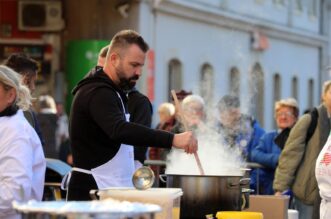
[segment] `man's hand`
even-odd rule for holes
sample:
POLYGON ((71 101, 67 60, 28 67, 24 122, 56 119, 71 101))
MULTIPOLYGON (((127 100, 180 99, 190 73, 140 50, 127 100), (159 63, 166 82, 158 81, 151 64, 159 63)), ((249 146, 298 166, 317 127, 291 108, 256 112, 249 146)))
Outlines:
POLYGON ((189 132, 179 133, 181 134, 175 134, 173 140, 173 146, 177 148, 185 150, 185 152, 190 154, 195 153, 198 149, 198 142, 197 140, 191 131, 187 131, 189 132))
POLYGON ((278 191, 277 192, 276 191, 274 195, 277 196, 281 196, 282 194, 282 192, 278 191))

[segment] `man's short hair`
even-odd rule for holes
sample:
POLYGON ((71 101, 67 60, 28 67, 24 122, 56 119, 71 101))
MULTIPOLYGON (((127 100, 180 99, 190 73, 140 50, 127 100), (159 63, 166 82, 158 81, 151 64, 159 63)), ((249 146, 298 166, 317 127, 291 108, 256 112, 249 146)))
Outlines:
POLYGON ((110 45, 110 50, 114 50, 118 48, 121 49, 128 47, 129 45, 136 44, 142 51, 146 53, 148 51, 149 47, 148 45, 140 35, 136 31, 130 30, 123 30, 119 32, 112 38, 110 45))
POLYGON ((109 45, 108 45, 104 47, 100 50, 99 55, 99 57, 104 58, 106 58, 108 50, 109 50, 109 45))
POLYGON ((4 63, 3 64, 11 68, 20 74, 24 74, 28 73, 31 74, 35 74, 38 69, 38 62, 33 59, 29 57, 23 53, 15 53, 11 55, 4 61, 4 63))
POLYGON ((232 95, 224 95, 220 100, 217 105, 219 111, 223 111, 235 108, 239 108, 240 106, 240 102, 239 97, 232 95))

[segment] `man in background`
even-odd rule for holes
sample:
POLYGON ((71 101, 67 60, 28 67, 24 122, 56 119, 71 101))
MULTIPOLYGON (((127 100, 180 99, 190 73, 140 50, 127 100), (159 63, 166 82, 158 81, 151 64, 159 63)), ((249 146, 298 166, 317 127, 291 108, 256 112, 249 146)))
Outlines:
MULTIPOLYGON (((36 86, 35 85, 36 77, 37 79, 38 64, 35 60, 22 53, 15 53, 11 55, 4 61, 4 63, 3 64, 9 67, 18 73, 23 77, 23 84, 27 86, 32 94, 35 90, 36 86)), ((39 123, 36 118, 34 111, 30 108, 29 110, 24 111, 24 115, 25 117, 33 128, 34 128, 37 133, 42 144, 44 147, 45 143, 40 128, 39 123)))

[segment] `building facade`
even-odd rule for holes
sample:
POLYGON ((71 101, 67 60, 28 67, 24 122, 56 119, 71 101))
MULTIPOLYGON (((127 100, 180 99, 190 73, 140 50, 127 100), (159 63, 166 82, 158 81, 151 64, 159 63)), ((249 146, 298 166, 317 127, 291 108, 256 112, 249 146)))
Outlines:
MULTIPOLYGON (((331 77, 327 69, 330 64, 331 47, 330 20, 331 11, 330 0, 126 0, 64 0, 43 1, 46 6, 58 1, 62 8, 62 24, 49 27, 63 27, 56 30, 21 30, 16 24, 20 14, 19 7, 20 2, 39 2, 34 0, 0 0, 0 56, 5 50, 9 53, 12 45, 22 45, 34 51, 36 46, 42 51, 36 55, 48 65, 39 85, 39 93, 51 93, 58 99, 66 99, 64 95, 71 95, 69 90, 64 92, 70 74, 77 74, 69 72, 68 57, 75 56, 75 51, 68 52, 68 46, 73 41, 89 40, 98 41, 110 40, 115 33, 122 29, 134 29, 141 33, 150 45, 151 50, 148 54, 143 76, 138 84, 138 88, 150 97, 156 112, 157 106, 163 102, 170 100, 170 91, 183 89, 203 96, 208 104, 210 109, 214 109, 217 102, 223 95, 233 93, 240 96, 244 112, 254 115, 265 129, 269 130, 275 127, 273 114, 274 102, 281 98, 294 97, 298 100, 301 112, 320 103, 321 84, 331 77)), ((95 48, 93 54, 87 50, 87 58, 96 59, 95 48)), ((158 120, 157 113, 154 114, 154 123, 158 120)))
POLYGON ((321 83, 329 78, 327 70, 329 64, 329 13, 327 1, 311 0, 306 1, 276 0, 246 0, 244 5, 240 0, 169 0, 165 1, 141 1, 140 10, 144 15, 140 20, 139 31, 148 38, 155 53, 154 87, 155 91, 154 105, 158 105, 162 102, 168 100, 171 89, 185 89, 201 95, 209 102, 212 109, 223 94, 234 93, 240 96, 243 110, 248 113, 254 115, 267 130, 274 128, 274 102, 280 98, 293 97, 298 100, 301 112, 320 103, 321 83))

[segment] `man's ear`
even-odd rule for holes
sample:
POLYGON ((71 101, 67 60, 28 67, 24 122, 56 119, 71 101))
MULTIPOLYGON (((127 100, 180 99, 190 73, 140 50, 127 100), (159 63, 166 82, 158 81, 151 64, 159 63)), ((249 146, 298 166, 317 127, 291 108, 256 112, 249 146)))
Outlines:
POLYGON ((117 63, 119 59, 119 55, 117 53, 113 52, 111 53, 109 58, 111 63, 113 66, 117 64, 115 63, 117 63))

